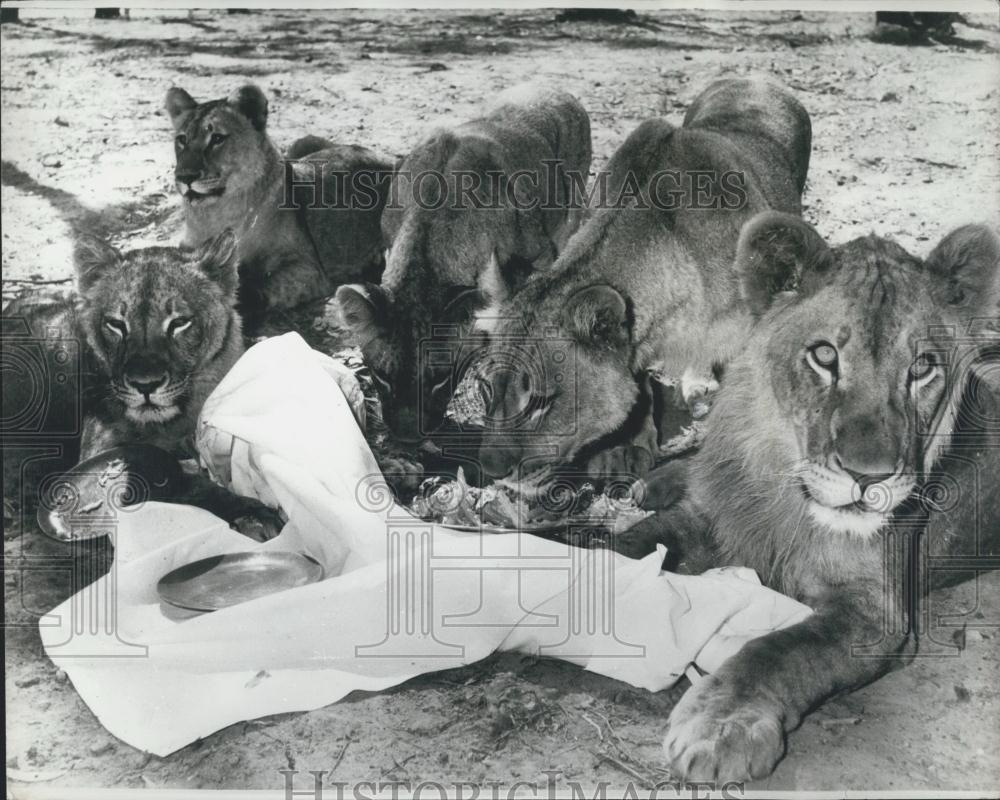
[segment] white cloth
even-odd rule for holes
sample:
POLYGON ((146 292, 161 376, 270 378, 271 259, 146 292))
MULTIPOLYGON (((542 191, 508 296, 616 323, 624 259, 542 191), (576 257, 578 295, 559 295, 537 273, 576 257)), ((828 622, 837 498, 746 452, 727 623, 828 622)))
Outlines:
POLYGON ((606 551, 578 549, 530 536, 461 533, 417 520, 379 489, 379 472, 344 395, 352 392, 350 374, 291 333, 253 346, 205 403, 198 432, 201 459, 239 492, 279 504, 290 520, 279 537, 263 545, 249 541, 205 510, 154 502, 119 515, 113 571, 59 606, 39 624, 49 658, 66 671, 82 698, 111 733, 133 746, 162 756, 235 722, 271 714, 322 707, 357 689, 380 690, 419 674, 474 662, 497 650, 516 650, 567 659, 591 670, 655 692, 674 684, 691 664, 710 672, 749 639, 807 617, 810 609, 760 585, 751 570, 726 568, 695 577, 660 572, 661 553, 636 561, 606 551), (202 557, 254 549, 305 552, 324 565, 324 580, 186 620, 159 604, 156 581, 170 570, 202 557))

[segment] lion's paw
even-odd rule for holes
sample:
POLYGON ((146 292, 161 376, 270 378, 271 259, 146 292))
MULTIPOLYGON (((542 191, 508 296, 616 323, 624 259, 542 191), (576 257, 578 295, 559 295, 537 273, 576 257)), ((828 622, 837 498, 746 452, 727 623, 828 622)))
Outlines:
POLYGON ((711 376, 702 376, 688 369, 681 378, 681 393, 684 403, 695 420, 702 419, 709 413, 715 397, 720 387, 718 382, 711 376))
POLYGON ((247 503, 239 515, 234 518, 229 526, 251 539, 260 542, 264 542, 274 538, 281 532, 284 522, 279 512, 262 503, 247 498, 247 503))
POLYGON ((724 682, 708 676, 685 694, 670 715, 664 748, 671 769, 678 778, 687 781, 712 781, 719 783, 764 777, 770 773, 784 752, 783 726, 777 712, 769 702, 741 696, 724 682))
POLYGON ((587 472, 590 477, 600 481, 623 482, 630 484, 648 474, 653 464, 653 455, 647 448, 631 444, 614 447, 596 454, 587 462, 587 472))

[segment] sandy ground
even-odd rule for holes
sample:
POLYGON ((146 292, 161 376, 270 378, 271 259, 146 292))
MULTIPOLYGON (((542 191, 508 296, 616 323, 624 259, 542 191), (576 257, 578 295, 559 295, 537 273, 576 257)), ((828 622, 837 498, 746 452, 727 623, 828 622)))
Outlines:
MULTIPOLYGON (((271 98, 271 133, 280 146, 309 131, 399 155, 434 120, 468 117, 493 93, 523 79, 549 79, 578 94, 592 117, 596 170, 640 119, 661 113, 676 120, 701 88, 717 76, 767 72, 794 88, 813 117, 814 147, 805 214, 833 242, 875 231, 924 256, 951 227, 970 221, 998 222, 1000 157, 1000 39, 994 18, 959 27, 959 42, 902 48, 868 41, 873 15, 667 13, 643 16, 637 26, 555 23, 549 11, 500 13, 390 12, 286 12, 246 15, 199 12, 195 17, 134 14, 132 20, 40 19, 2 27, 3 289, 5 299, 42 279, 68 288, 72 229, 99 230, 126 244, 177 239, 179 228, 171 186, 172 140, 161 102, 168 86, 178 84, 200 99, 222 96, 247 79, 259 83, 271 98)), ((41 651, 36 618, 68 595, 66 573, 24 570, 25 565, 66 555, 58 546, 15 524, 5 530, 7 765, 13 791, 39 779, 47 786, 282 788, 280 769, 333 770, 326 780, 541 781, 552 768, 585 786, 666 781, 659 745, 668 712, 685 686, 655 695, 558 663, 500 655, 457 671, 428 675, 381 694, 357 694, 329 708, 235 725, 161 760, 135 750, 109 736, 41 651)), ((933 595, 933 609, 959 608, 971 628, 941 630, 936 638, 957 644, 951 657, 928 658, 816 713, 789 739, 789 754, 770 779, 750 788, 986 789, 1000 786, 1000 576, 990 575, 973 587, 933 595)))

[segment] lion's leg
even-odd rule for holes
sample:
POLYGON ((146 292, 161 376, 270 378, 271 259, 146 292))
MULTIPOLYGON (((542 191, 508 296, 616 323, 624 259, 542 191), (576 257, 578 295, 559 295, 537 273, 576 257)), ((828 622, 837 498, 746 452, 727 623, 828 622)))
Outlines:
POLYGON ((657 449, 656 430, 650 414, 650 419, 624 443, 601 451, 588 459, 586 466, 587 474, 595 480, 620 484, 631 484, 647 475, 654 465, 657 449))
POLYGON ((640 398, 630 415, 621 434, 621 440, 619 444, 600 450, 588 458, 585 465, 588 475, 597 481, 630 484, 645 477, 652 470, 659 450, 658 433, 652 411, 652 390, 649 375, 644 375, 640 398))
POLYGON ((837 597, 819 606, 814 614, 803 622, 749 642, 717 671, 691 687, 671 713, 664 748, 674 774, 685 780, 725 781, 761 777, 769 774, 784 752, 784 735, 795 728, 809 710, 836 694, 859 687, 904 664, 912 653, 911 640, 906 634, 886 632, 881 605, 862 587, 852 596, 851 587, 838 587, 837 597))
POLYGON ((284 523, 278 511, 256 499, 236 494, 228 489, 214 483, 202 473, 187 474, 185 484, 177 496, 170 498, 170 502, 190 504, 209 511, 224 520, 241 533, 257 541, 266 541, 275 537, 280 533, 284 523))

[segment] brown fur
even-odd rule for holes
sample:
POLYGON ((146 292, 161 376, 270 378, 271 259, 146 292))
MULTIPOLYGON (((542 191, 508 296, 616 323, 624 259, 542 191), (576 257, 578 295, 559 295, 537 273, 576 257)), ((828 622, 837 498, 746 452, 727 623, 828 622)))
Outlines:
POLYGON ((173 88, 167 94, 166 107, 175 128, 176 179, 187 222, 187 244, 198 245, 229 227, 238 234, 241 281, 241 308, 254 322, 263 311, 287 309, 303 302, 332 294, 340 283, 379 276, 382 264, 380 220, 393 164, 363 147, 335 144, 311 135, 292 144, 288 158, 301 159, 292 169, 299 185, 293 191, 286 165, 266 132, 268 101, 258 87, 247 84, 227 98, 198 104, 183 89, 173 88), (322 174, 322 197, 314 198, 314 168, 322 174))
POLYGON ((192 440, 196 418, 205 399, 243 352, 240 320, 233 307, 236 288, 236 242, 231 232, 205 246, 195 257, 173 248, 147 248, 122 254, 95 238, 81 239, 77 245, 78 288, 81 294, 78 322, 92 370, 81 450, 83 459, 116 444, 143 442, 176 452, 192 440), (165 383, 146 398, 135 387, 141 381, 165 379, 165 383), (147 410, 153 403, 165 409, 161 412, 147 410), (128 329, 121 335, 122 324, 128 329))
POLYGON ((556 464, 575 463, 599 477, 611 472, 640 474, 651 465, 657 441, 648 410, 647 374, 658 371, 676 380, 687 370, 707 386, 717 366, 729 360, 743 341, 749 318, 732 265, 740 227, 756 213, 769 208, 798 214, 809 158, 811 127, 807 113, 786 90, 766 82, 726 79, 710 86, 691 106, 680 129, 659 118, 641 123, 609 161, 609 197, 613 202, 631 183, 641 191, 640 199, 596 210, 550 271, 534 276, 508 301, 490 353, 494 360, 488 433, 480 453, 485 470, 500 477, 520 467, 521 474, 556 464), (697 209, 693 173, 704 170, 721 177, 728 172, 742 173, 745 202, 730 196, 727 208, 697 209), (681 172, 680 195, 669 208, 657 207, 649 198, 655 192, 664 203, 671 184, 650 183, 653 175, 666 170, 681 172), (552 358, 569 359, 557 365, 552 358))
POLYGON ((382 225, 392 244, 381 286, 342 287, 337 294, 344 317, 359 342, 368 364, 389 386, 389 415, 395 432, 406 439, 430 433, 440 421, 451 392, 432 389, 449 377, 448 371, 420 359, 421 342, 429 342, 435 327, 468 323, 471 314, 498 285, 517 280, 528 271, 548 268, 578 225, 580 210, 571 206, 571 184, 559 177, 551 193, 542 161, 559 161, 563 170, 587 177, 591 158, 589 118, 578 100, 565 92, 519 86, 505 93, 484 117, 456 126, 434 131, 411 151, 394 179, 393 206, 386 209, 382 225), (517 205, 504 194, 495 207, 473 208, 471 198, 460 199, 462 172, 480 176, 484 187, 474 195, 483 206, 493 203, 489 186, 503 186, 490 172, 512 179, 521 169, 541 177, 536 192, 524 180, 514 183, 517 205), (438 173, 446 179, 444 202, 428 208, 436 187, 415 178, 420 174, 438 173), (413 196, 416 191, 426 200, 423 208, 413 196), (528 208, 532 201, 549 208, 528 208))
MULTIPOLYGON (((68 381, 48 381, 45 387, 53 407, 37 435, 42 442, 50 430, 70 430, 79 423, 78 437, 67 443, 62 468, 122 444, 152 444, 181 458, 193 458, 195 425, 204 401, 244 351, 240 319, 234 307, 237 285, 237 244, 230 230, 193 253, 174 248, 154 247, 122 253, 95 237, 83 237, 76 243, 77 295, 72 299, 39 306, 23 300, 4 310, 5 319, 19 319, 43 348, 54 349, 67 340, 80 345, 79 367, 67 371, 68 381)), ((237 497, 199 477, 194 477, 175 499, 205 507, 232 523, 243 520, 256 536, 272 536, 281 526, 276 514, 255 500, 237 497)), ((5 412, 26 404, 36 387, 23 380, 12 380, 4 385, 5 412)), ((5 476, 12 473, 5 462, 5 476)))
MULTIPOLYGON (((992 318, 994 350, 1000 328, 1000 239, 986 228, 967 226, 949 235, 923 263, 889 241, 867 236, 831 250, 803 222, 781 215, 766 215, 752 223, 739 270, 753 271, 747 260, 788 269, 769 299, 758 293, 755 310, 762 315, 743 354, 733 363, 714 409, 705 442, 690 466, 685 500, 642 525, 669 541, 673 559, 695 572, 710 566, 737 564, 754 568, 765 584, 811 605, 816 613, 802 623, 750 642, 717 672, 691 688, 672 712, 665 747, 674 775, 687 780, 736 780, 767 775, 784 751, 784 733, 796 727, 808 711, 835 693, 851 690, 906 662, 917 646, 904 592, 910 543, 938 513, 933 499, 920 500, 940 458, 941 443, 951 436, 963 387, 977 380, 960 362, 928 366, 920 354, 955 353, 974 317, 992 318), (837 350, 834 372, 817 366, 815 346, 829 341, 837 350), (847 506, 831 486, 848 486, 847 506)), ((952 527, 931 548, 938 555, 989 553, 1000 547, 1000 513, 972 525, 952 527)), ((996 469, 996 434, 991 444, 980 438, 958 477, 968 479, 970 464, 996 469)), ((960 512, 965 520, 996 505, 963 489, 960 512)), ((1000 394, 986 395, 992 408, 1000 408, 1000 394)), ((655 477, 650 483, 654 496, 664 489, 655 477)))

